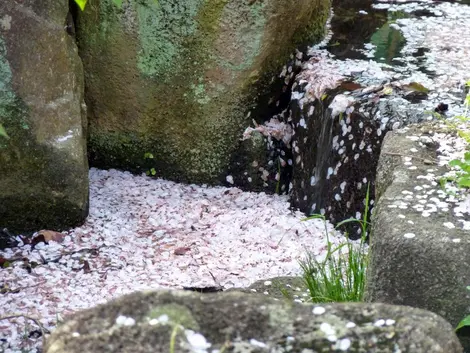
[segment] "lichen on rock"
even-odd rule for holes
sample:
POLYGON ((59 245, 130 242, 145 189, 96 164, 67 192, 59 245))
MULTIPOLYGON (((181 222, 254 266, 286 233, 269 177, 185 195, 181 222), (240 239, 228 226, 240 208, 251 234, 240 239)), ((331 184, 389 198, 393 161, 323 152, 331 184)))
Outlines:
POLYGON ((436 314, 418 309, 380 304, 350 303, 322 304, 298 304, 256 295, 237 292, 209 294, 199 294, 192 292, 163 290, 159 291, 134 293, 97 307, 77 313, 55 330, 44 346, 44 353, 63 353, 114 352, 118 346, 120 351, 145 352, 169 352, 173 348, 175 352, 211 352, 224 350, 238 352, 316 352, 387 353, 409 351, 410 347, 414 353, 462 353, 461 347, 451 326, 436 314), (174 316, 175 307, 186 314, 179 318, 174 316), (158 312, 159 319, 151 319, 148 312, 158 312))
POLYGON ((215 0, 205 1, 190 0, 132 1, 127 2, 120 8, 113 7, 110 0, 100 0, 79 16, 77 35, 81 54, 84 63, 90 124, 89 157, 93 165, 106 168, 115 167, 138 172, 143 171, 143 157, 148 151, 155 156, 154 166, 158 175, 175 180, 216 183, 225 182, 225 173, 235 154, 240 152, 240 137, 253 118, 248 113, 255 108, 260 96, 269 94, 271 79, 280 69, 296 45, 308 40, 313 42, 321 37, 329 7, 329 0, 302 1, 294 5, 278 0, 271 0, 266 2, 215 0))

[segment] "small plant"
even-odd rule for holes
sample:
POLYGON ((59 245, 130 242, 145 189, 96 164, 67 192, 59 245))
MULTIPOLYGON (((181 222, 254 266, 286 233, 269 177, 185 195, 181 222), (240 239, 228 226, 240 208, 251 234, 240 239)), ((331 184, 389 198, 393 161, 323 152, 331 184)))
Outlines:
MULTIPOLYGON (((463 319, 461 320, 455 329, 455 331, 457 331, 462 328, 465 327, 470 327, 470 315, 468 315, 463 319)), ((466 289, 470 291, 470 286, 467 286, 466 289)))
MULTIPOLYGON (((80 8, 83 11, 88 1, 89 0, 75 0, 75 2, 80 8)), ((121 7, 122 5, 122 0, 113 0, 113 2, 116 6, 121 7)))
POLYGON ((470 188, 470 152, 467 152, 464 154, 464 158, 461 162, 461 160, 455 159, 449 162, 449 165, 453 167, 459 167, 461 170, 455 179, 459 188, 470 188))
MULTIPOLYGON (((156 175, 156 171, 154 167, 150 167, 146 172, 146 175, 150 176, 154 176, 156 175)), ((147 153, 144 154, 144 159, 147 160, 154 159, 154 157, 152 153, 147 152, 147 153)))
POLYGON ((278 157, 278 167, 276 177, 276 186, 275 193, 279 195, 281 194, 281 187, 280 189, 281 183, 281 163, 280 161, 281 157, 278 157))
POLYGON ((184 330, 183 326, 179 325, 180 324, 175 324, 172 331, 170 339, 170 353, 174 353, 175 351, 175 349, 176 337, 179 331, 183 331, 184 330))
POLYGON ((335 229, 347 223, 356 222, 361 225, 361 236, 360 243, 356 245, 351 242, 346 236, 346 241, 334 248, 330 242, 325 217, 322 215, 312 215, 304 220, 321 219, 324 221, 327 240, 327 253, 324 261, 318 261, 312 254, 308 254, 307 259, 300 262, 304 275, 304 280, 309 291, 312 302, 320 303, 323 302, 341 302, 352 301, 357 302, 363 300, 364 291, 368 261, 368 253, 366 247, 367 232, 369 223, 367 217, 369 210, 369 187, 367 188, 366 201, 363 219, 359 220, 353 218, 342 221, 336 225, 335 229))
POLYGON ((470 327, 470 315, 467 316, 457 325, 456 330, 457 332, 460 328, 465 327, 470 327))
POLYGON ((0 136, 5 138, 9 139, 9 137, 4 128, 2 124, 0 124, 0 136))
MULTIPOLYGON (((80 8, 83 11, 88 1, 89 0, 75 0, 75 2, 80 8)), ((121 7, 122 5, 123 0, 112 0, 113 2, 116 6, 121 7)), ((155 3, 158 3, 158 0, 154 0, 155 3)))
MULTIPOLYGON (((465 152, 463 160, 456 159, 449 161, 449 166, 458 168, 457 175, 455 176, 444 176, 440 178, 440 184, 442 189, 455 196, 455 192, 451 192, 446 189, 447 182, 454 182, 458 188, 470 188, 470 152, 465 152)), ((454 117, 451 121, 447 119, 444 120, 440 114, 432 112, 438 119, 443 120, 446 126, 457 133, 466 143, 468 149, 470 145, 470 133, 469 129, 470 125, 470 118, 468 114, 470 107, 470 81, 466 81, 466 86, 468 89, 464 102, 465 111, 463 115, 454 117), (463 124, 466 127, 462 128, 463 124)))
MULTIPOLYGON (((464 159, 462 160, 455 159, 449 162, 449 166, 461 168, 455 180, 459 188, 470 188, 470 152, 466 152, 464 155, 464 159)), ((469 90, 466 96, 464 103, 465 108, 464 115, 456 117, 460 122, 465 123, 470 123, 470 116, 469 118, 468 113, 470 106, 470 81, 465 83, 469 90)), ((457 129, 458 135, 466 141, 467 145, 470 144, 470 133, 461 129, 457 129)))

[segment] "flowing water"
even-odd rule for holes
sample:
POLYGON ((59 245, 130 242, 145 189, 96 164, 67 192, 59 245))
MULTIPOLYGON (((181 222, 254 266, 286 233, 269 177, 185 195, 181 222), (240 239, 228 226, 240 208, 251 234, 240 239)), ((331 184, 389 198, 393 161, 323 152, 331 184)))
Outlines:
MULTIPOLYGON (((470 76, 470 0, 452 1, 418 0, 388 0, 337 0, 333 2, 334 15, 331 21, 332 36, 325 48, 339 60, 359 59, 383 64, 382 68, 395 74, 394 79, 408 77, 422 80, 422 84, 445 97, 442 91, 448 92, 454 89, 462 95, 461 83, 470 76)), ((447 95, 448 103, 461 103, 462 96, 454 97, 447 95)), ((431 93, 430 98, 435 97, 431 93)))
POLYGON ((330 34, 326 41, 310 49, 309 54, 313 59, 303 65, 303 71, 297 76, 292 93, 291 115, 296 131, 293 137, 293 160, 295 165, 292 181, 292 205, 308 213, 323 213, 334 223, 350 217, 360 218, 364 209, 365 191, 364 184, 371 184, 371 196, 374 192, 375 170, 382 140, 386 132, 413 123, 436 119, 436 111, 443 113, 439 118, 453 117, 464 113, 465 82, 470 78, 470 6, 462 1, 406 0, 402 1, 368 0, 335 0, 333 4, 333 15, 330 22, 330 34), (332 126, 329 110, 335 100, 343 103, 349 98, 353 107, 346 120, 338 116, 332 126), (322 99, 312 100, 310 92, 321 92, 322 99), (326 86, 335 90, 324 90, 326 86), (308 82, 308 88, 301 82, 308 82), (319 142, 312 146, 312 141, 319 142))

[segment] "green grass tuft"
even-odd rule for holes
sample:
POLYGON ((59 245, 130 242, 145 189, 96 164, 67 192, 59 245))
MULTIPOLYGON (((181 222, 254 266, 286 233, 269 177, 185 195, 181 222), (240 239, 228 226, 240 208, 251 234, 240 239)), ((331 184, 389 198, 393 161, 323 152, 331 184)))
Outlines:
POLYGON ((317 260, 313 254, 307 253, 307 259, 299 262, 301 266, 305 283, 309 291, 311 301, 316 303, 331 302, 358 302, 363 301, 367 267, 369 260, 366 241, 368 227, 369 223, 367 217, 369 210, 369 185, 366 196, 366 205, 362 220, 358 220, 353 218, 345 220, 336 225, 336 228, 344 224, 352 222, 356 222, 360 224, 362 229, 361 238, 359 244, 352 243, 346 236, 346 241, 335 247, 334 248, 329 238, 325 217, 321 215, 312 215, 304 220, 317 219, 323 219, 325 226, 325 230, 327 238, 327 253, 325 259, 322 261, 317 260))

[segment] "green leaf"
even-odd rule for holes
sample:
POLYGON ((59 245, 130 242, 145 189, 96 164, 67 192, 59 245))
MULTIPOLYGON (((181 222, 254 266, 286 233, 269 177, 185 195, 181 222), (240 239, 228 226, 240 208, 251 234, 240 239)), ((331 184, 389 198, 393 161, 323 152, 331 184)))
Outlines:
POLYGON ((320 219, 325 220, 325 217, 322 215, 316 214, 314 214, 305 218, 301 219, 301 221, 307 221, 313 219, 320 219))
POLYGON ((408 84, 403 86, 404 89, 410 91, 420 92, 427 93, 429 92, 429 89, 425 87, 421 84, 417 82, 412 82, 408 84))
POLYGON ((156 174, 156 172, 155 168, 151 168, 150 171, 152 176, 155 176, 156 174))
POLYGON ((453 167, 457 166, 462 167, 463 165, 463 164, 460 160, 456 159, 452 160, 449 163, 449 165, 453 167))
POLYGON ((353 222, 356 223, 362 224, 362 221, 352 217, 347 219, 346 219, 336 224, 335 229, 336 229, 341 226, 345 224, 353 222))
POLYGON ((122 7, 122 0, 113 0, 113 3, 120 8, 122 7))
POLYGON ((455 330, 457 331, 458 330, 463 327, 468 326, 470 326, 470 315, 466 317, 461 321, 460 322, 457 326, 455 330))
POLYGON ((76 4, 79 6, 82 11, 83 11, 86 5, 87 1, 88 0, 75 0, 76 4))
POLYGON ((466 152, 464 155, 465 162, 470 162, 470 152, 466 152))
POLYGON ((463 177, 459 179, 458 182, 459 187, 465 187, 470 188, 470 177, 463 177))
POLYGON ((0 136, 2 136, 8 139, 9 139, 9 137, 4 128, 1 123, 0 126, 0 136))

